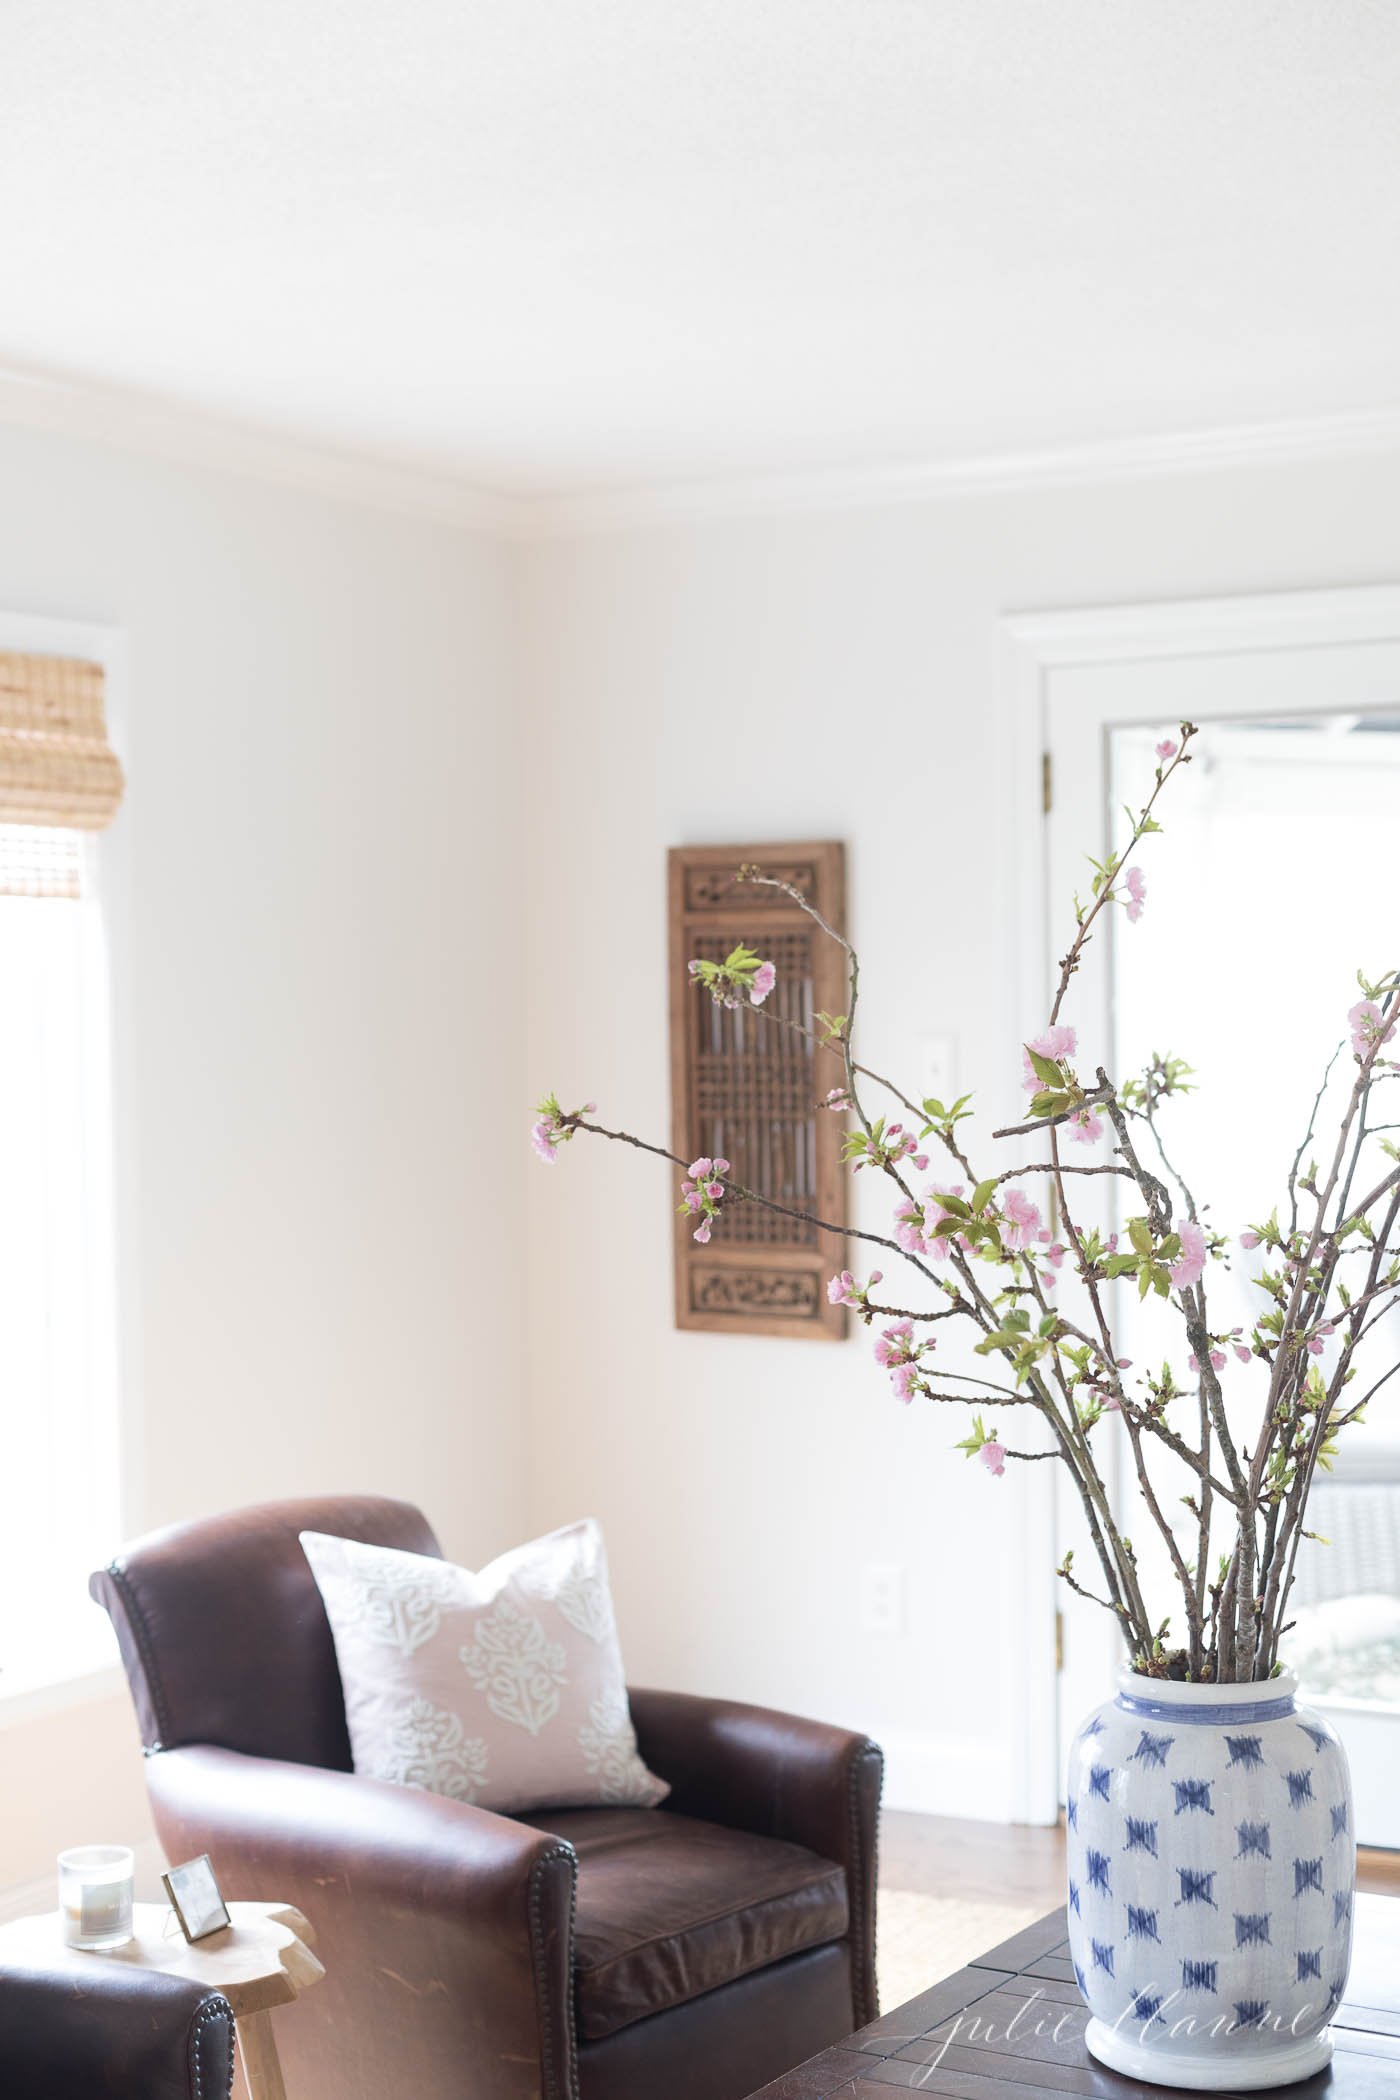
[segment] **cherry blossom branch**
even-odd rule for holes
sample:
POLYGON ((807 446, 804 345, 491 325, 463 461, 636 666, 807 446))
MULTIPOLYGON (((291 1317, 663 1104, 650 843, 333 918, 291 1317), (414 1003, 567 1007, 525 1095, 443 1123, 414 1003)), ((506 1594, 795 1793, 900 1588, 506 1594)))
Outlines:
MULTIPOLYGON (((1033 1175, 1054 1175, 1057 1171, 1062 1174, 1085 1176, 1111 1175, 1132 1178, 1131 1171, 1128 1167, 1114 1163, 1086 1164, 1050 1161, 1030 1163, 1022 1166, 1005 1170, 995 1178, 998 1186, 1011 1180, 1033 1175)), ((1009 1131, 997 1131, 992 1134, 998 1138, 1013 1134, 1009 1131)), ((1044 1119, 1031 1128, 1044 1130, 1047 1126, 1044 1119)), ((1083 1104, 1072 1113, 1079 1114, 1083 1104)), ((1058 1123, 1066 1118, 1055 1118, 1058 1123)))
MULTIPOLYGON (((801 1221, 840 1238, 853 1237, 882 1247, 906 1260, 912 1259, 906 1250, 890 1237, 820 1218, 811 1212, 783 1204, 732 1180, 727 1186, 726 1194, 729 1200, 752 1202, 769 1211, 801 1221)), ((689 1164, 681 1156, 666 1148, 624 1131, 614 1130, 572 1115, 562 1120, 566 1126, 622 1143, 668 1161, 685 1171, 689 1164)), ((934 1274, 915 1259, 914 1265, 935 1282, 934 1274)))
MULTIPOLYGON (((1356 1350, 1400 1301, 1400 1276, 1390 1250, 1400 1217, 1400 1163, 1376 1176, 1368 1164, 1370 1138, 1396 1124, 1369 1122, 1370 1090, 1400 1069, 1378 1053, 1400 1008, 1400 974, 1369 988, 1350 1016, 1358 1068, 1325 1178, 1302 1166, 1317 1131, 1341 1045, 1329 1063, 1287 1178, 1291 1225, 1243 1237, 1282 1251, 1281 1267, 1258 1278, 1274 1304, 1254 1325, 1251 1352, 1268 1368, 1267 1398, 1253 1444, 1237 1444, 1217 1372, 1232 1337, 1211 1335, 1204 1267, 1224 1246, 1201 1225, 1193 1193, 1168 1154, 1156 1113, 1186 1068, 1157 1054, 1123 1100, 1101 1066, 1094 1089, 1083 1091, 1058 1042, 1028 1046, 1046 1113, 991 1133, 996 1141, 1044 1135, 1051 1156, 978 1178, 956 1131, 965 1100, 941 1117, 854 1054, 861 967, 857 950, 793 884, 746 866, 736 877, 787 896, 846 957, 848 1012, 815 1028, 765 1003, 776 969, 740 942, 723 964, 696 961, 690 971, 722 1005, 743 1004, 840 1060, 845 1084, 821 1105, 848 1109, 860 1128, 846 1140, 856 1165, 874 1165, 901 1196, 894 1235, 841 1224, 742 1184, 694 1177, 683 1189, 687 1209, 701 1208, 701 1241, 727 1205, 746 1201, 817 1231, 898 1254, 948 1301, 924 1311, 871 1302, 870 1290, 842 1271, 827 1290, 865 1322, 892 1321, 876 1349, 902 1397, 1029 1408, 1044 1418, 1045 1448, 1009 1451, 977 1421, 963 1449, 985 1451, 990 1463, 1059 1458, 1077 1490, 1107 1595, 1095 1595, 1062 1566, 1070 1589, 1115 1614, 1139 1670, 1243 1681, 1267 1676, 1275 1661, 1313 1474, 1337 1435, 1400 1368, 1392 1363, 1359 1401, 1343 1402, 1356 1350), (1196 1375, 1196 1443, 1169 1425, 1166 1406, 1186 1396, 1167 1364, 1160 1381, 1141 1373, 1142 1400, 1127 1391, 1114 1341, 1110 1283, 1127 1272, 1160 1292, 1183 1323, 1196 1375), (1091 1434, 1106 1408, 1121 1415, 1141 1500, 1163 1542, 1185 1613, 1186 1647, 1168 1656, 1148 1614, 1135 1552, 1113 1509, 1091 1434), (1132 1253, 1079 1227, 1070 1195, 1101 1175, 1133 1185, 1146 1212, 1127 1221, 1132 1253), (916 1343, 912 1330, 963 1317, 977 1330, 979 1353, 1007 1366, 1015 1381, 931 1369, 932 1335, 916 1343), (1149 1462, 1149 1438, 1201 1484, 1186 1500, 1197 1526, 1193 1558, 1177 1542, 1149 1462), (1020 1184, 1043 1175, 1049 1182, 1080 1298, 1077 1321, 1051 1300, 1061 1249, 1020 1184), (902 1162, 923 1173, 919 1120, 959 1166, 973 1194, 930 1187, 916 1200, 902 1162), (1063 1158, 1062 1125, 1077 1122, 1076 1137, 1100 1135, 1100 1111, 1114 1127, 1113 1158, 1080 1164, 1063 1158), (1229 1509, 1234 1541, 1216 1581, 1209 1581, 1214 1509, 1229 1509), (860 1083, 875 1085, 911 1117, 914 1129, 867 1115, 860 1083), (1146 1122, 1166 1183, 1138 1155, 1132 1125, 1146 1122), (1341 1334, 1338 1362, 1327 1380, 1316 1363, 1325 1335, 1341 1334), (1297 1221, 1303 1192, 1315 1205, 1306 1230, 1297 1221), (1180 1194, 1186 1222, 1175 1227, 1170 1183, 1180 1194), (1373 1183, 1357 1202, 1351 1192, 1365 1176, 1373 1183)), ((1141 913, 1144 883, 1127 856, 1157 825, 1152 811, 1197 731, 1183 723, 1180 744, 1159 743, 1155 786, 1134 818, 1127 847, 1096 864, 1091 902, 1075 901, 1076 932, 1059 965, 1047 1035, 1075 1041, 1057 1021, 1086 948, 1109 904, 1127 902, 1129 919, 1141 913)), ((549 1096, 533 1139, 546 1159, 578 1129, 651 1153, 688 1172, 686 1160, 664 1147, 564 1110, 549 1096)))
POLYGON ((1084 1110, 1107 1106, 1113 1089, 1106 1083, 1087 1093, 1063 1111, 1029 1120, 1023 1123, 994 1130, 991 1135, 996 1140, 1029 1135, 1037 1135, 1052 1131, 1055 1127, 1083 1114, 1084 1110))
POLYGON ((1057 1022, 1071 979, 1078 969, 1080 956, 1091 935, 1091 929, 1104 908, 1116 898, 1116 878, 1128 854, 1155 826, 1151 813, 1166 784, 1180 767, 1191 762, 1187 747, 1198 733, 1196 725, 1185 721, 1181 726, 1181 743, 1164 764, 1159 764, 1154 788, 1133 826, 1128 846, 1122 854, 1110 856, 1102 872, 1103 878, 1093 904, 1081 918, 1070 949, 1060 963, 1060 975, 1049 1016, 1051 1027, 1057 1022))

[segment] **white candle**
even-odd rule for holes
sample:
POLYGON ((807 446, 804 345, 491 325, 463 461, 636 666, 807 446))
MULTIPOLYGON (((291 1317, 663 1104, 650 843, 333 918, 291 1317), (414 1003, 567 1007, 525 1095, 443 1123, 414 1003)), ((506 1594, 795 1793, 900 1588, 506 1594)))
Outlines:
POLYGON ((87 1846, 69 1849, 59 1855, 59 1905, 63 1938, 68 1945, 91 1950, 111 1949, 125 1944, 132 1938, 132 1912, 134 1857, 129 1848, 118 1846, 87 1846))

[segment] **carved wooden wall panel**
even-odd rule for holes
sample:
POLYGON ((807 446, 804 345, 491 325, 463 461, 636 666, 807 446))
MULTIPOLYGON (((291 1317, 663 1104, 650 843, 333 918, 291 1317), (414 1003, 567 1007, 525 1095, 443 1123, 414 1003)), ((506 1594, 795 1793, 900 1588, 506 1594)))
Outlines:
MULTIPOLYGON (((847 1118, 818 1107, 821 1097, 842 1079, 840 1060, 796 1031, 813 1028, 817 1011, 845 1012, 845 955, 791 900, 771 888, 736 882, 736 869, 748 863, 799 887, 831 924, 844 932, 844 853, 840 843, 799 846, 681 847, 668 855, 673 1149, 687 1159, 722 1156, 730 1161, 730 1180, 845 1226, 845 1176, 839 1158, 847 1118), (721 961, 740 939, 777 966, 777 982, 762 1011, 722 1008, 687 978, 691 958, 721 961)), ((831 1339, 845 1336, 846 1310, 827 1304, 826 1279, 845 1265, 844 1239, 751 1203, 725 1205, 708 1246, 693 1243, 693 1221, 674 1220, 676 1321, 680 1328, 831 1339)))

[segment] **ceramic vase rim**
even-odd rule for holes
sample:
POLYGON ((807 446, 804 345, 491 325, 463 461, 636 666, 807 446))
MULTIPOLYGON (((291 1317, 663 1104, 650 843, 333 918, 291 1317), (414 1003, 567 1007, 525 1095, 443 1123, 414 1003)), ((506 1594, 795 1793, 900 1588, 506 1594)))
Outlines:
POLYGON ((1116 1694, 1131 1700, 1166 1706, 1189 1706, 1244 1707, 1295 1699, 1299 1683, 1293 1672, 1284 1669, 1268 1679, 1237 1683, 1192 1682, 1148 1677, 1123 1664, 1116 1672, 1116 1694))

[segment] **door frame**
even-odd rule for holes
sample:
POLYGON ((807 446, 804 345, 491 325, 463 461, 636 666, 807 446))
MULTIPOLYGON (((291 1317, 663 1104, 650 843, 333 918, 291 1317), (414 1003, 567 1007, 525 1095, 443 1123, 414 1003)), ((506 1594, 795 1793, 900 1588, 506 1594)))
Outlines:
MULTIPOLYGON (((1356 587, 1009 613, 999 622, 998 647, 1002 716, 1009 738, 1014 896, 1017 914, 1015 1010, 1024 1036, 1039 1030, 1046 1015, 1052 963, 1049 881, 1049 817, 1053 787, 1047 721, 1050 683, 1058 670, 1193 657, 1400 641, 1400 582, 1356 587)), ((1048 1824, 1058 1819, 1061 1792, 1058 1765, 1060 1679, 1057 1598, 1049 1572, 1056 1556, 1055 1484, 1051 1468, 1018 1468, 1009 1592, 1018 1603, 1015 1635, 1003 1643, 1005 1710, 1012 1718, 1009 1820, 1048 1824)))

